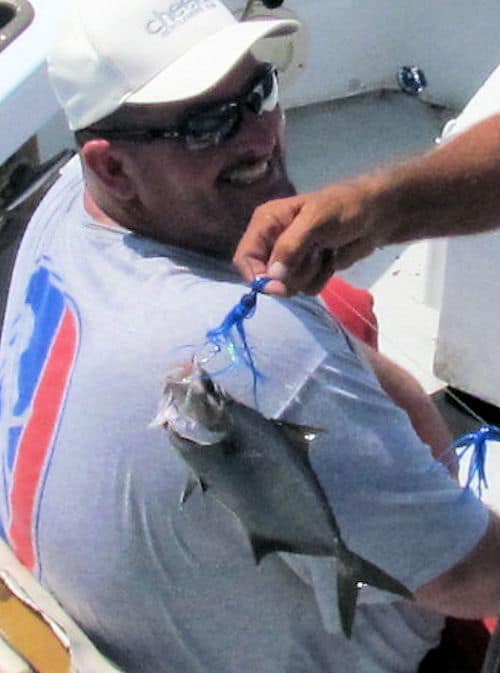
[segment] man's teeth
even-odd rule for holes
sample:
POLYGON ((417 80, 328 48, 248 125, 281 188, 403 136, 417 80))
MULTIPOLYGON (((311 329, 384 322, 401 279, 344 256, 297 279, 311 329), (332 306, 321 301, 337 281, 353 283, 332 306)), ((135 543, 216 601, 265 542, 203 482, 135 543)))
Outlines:
POLYGON ((230 171, 225 176, 226 180, 233 184, 250 184, 263 178, 266 174, 269 168, 269 160, 261 160, 250 165, 241 166, 230 171))

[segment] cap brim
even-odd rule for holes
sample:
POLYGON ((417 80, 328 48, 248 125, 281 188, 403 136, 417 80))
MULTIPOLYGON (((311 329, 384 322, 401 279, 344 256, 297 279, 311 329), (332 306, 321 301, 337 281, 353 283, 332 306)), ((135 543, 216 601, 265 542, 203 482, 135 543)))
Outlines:
POLYGON ((263 19, 252 21, 235 23, 219 31, 200 43, 159 73, 141 88, 126 98, 123 102, 138 104, 148 104, 174 102, 195 97, 209 90, 222 80, 225 76, 251 48, 260 38, 290 34, 297 31, 300 25, 296 20, 275 20, 263 19))

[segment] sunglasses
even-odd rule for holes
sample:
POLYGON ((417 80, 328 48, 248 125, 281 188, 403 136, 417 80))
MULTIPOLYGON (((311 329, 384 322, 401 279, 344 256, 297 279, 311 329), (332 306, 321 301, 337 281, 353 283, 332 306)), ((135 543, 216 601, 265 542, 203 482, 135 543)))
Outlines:
POLYGON ((238 95, 226 100, 197 105, 187 110, 180 121, 175 127, 142 129, 113 129, 100 131, 89 129, 85 130, 108 140, 122 140, 140 142, 150 142, 173 139, 183 141, 189 150, 199 150, 218 145, 236 135, 240 128, 245 108, 260 116, 264 112, 273 112, 279 103, 277 71, 271 63, 262 63, 256 74, 242 92, 238 95))

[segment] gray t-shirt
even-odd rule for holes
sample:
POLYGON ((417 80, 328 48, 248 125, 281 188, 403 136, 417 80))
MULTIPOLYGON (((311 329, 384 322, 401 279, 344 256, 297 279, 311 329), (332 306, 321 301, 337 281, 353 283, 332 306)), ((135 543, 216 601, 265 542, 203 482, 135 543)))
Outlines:
MULTIPOLYGON (((207 330, 217 326, 246 290, 228 264, 95 223, 83 208, 81 171, 76 158, 71 161, 34 216, 20 250, 11 288, 0 355, 0 444, 3 453, 0 492, 0 522, 11 545, 104 652, 131 673, 414 673, 424 653, 438 642, 443 620, 395 597, 370 588, 362 589, 352 641, 342 636, 336 607, 335 560, 272 554, 256 566, 244 531, 238 520, 209 494, 196 491, 181 509, 178 501, 189 471, 162 429, 151 429, 166 369, 204 341, 207 330)), ((487 511, 469 492, 462 492, 417 438, 405 414, 388 399, 346 334, 313 299, 282 300, 260 295, 256 313, 247 323, 248 337, 264 380, 257 389, 262 414, 322 428, 310 456, 349 547, 413 588, 439 575, 469 552, 486 530, 487 511)), ((241 366, 219 374, 218 382, 240 401, 253 406, 251 372, 241 366)))

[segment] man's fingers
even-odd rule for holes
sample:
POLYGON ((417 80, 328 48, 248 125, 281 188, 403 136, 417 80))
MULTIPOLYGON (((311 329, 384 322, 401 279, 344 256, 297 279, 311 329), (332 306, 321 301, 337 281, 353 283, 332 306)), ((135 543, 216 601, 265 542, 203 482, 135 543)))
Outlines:
POLYGON ((372 252, 374 248, 373 242, 364 238, 353 224, 353 214, 345 221, 346 206, 340 197, 346 194, 352 196, 352 189, 343 189, 336 199, 330 192, 300 195, 266 203, 256 209, 247 229, 238 246, 233 259, 236 266, 246 280, 251 281, 262 275, 270 276, 273 280, 265 290, 271 294, 286 295, 302 292, 309 294, 317 294, 335 271, 343 269, 372 252))
POLYGON ((309 285, 305 291, 309 294, 314 295, 318 294, 333 275, 337 268, 337 253, 336 249, 324 249, 321 253, 321 261, 317 266, 317 270, 316 274, 312 279, 309 285))
POLYGON ((245 280, 250 283, 258 277, 266 275, 266 263, 260 260, 252 257, 242 257, 241 259, 237 259, 236 254, 233 258, 233 264, 235 264, 238 270, 245 280))
POLYGON ((288 287, 281 281, 272 280, 264 287, 264 293, 273 295, 277 296, 286 297, 290 295, 288 287))
POLYGON ((375 250, 374 233, 368 227, 370 221, 365 212, 365 193, 358 183, 344 183, 307 194, 268 202, 257 208, 247 230, 238 247, 234 259, 236 265, 247 280, 252 280, 255 276, 265 274, 282 284, 274 287, 281 293, 285 285, 289 295, 301 291, 308 293, 316 291, 334 271, 344 269, 375 250), (337 250, 336 265, 331 264, 332 250, 337 250), (318 259, 317 250, 322 254, 318 259))
POLYGON ((303 264, 305 260, 311 257, 317 249, 328 248, 326 232, 332 225, 330 222, 318 221, 313 211, 304 205, 290 224, 276 240, 269 262, 269 266, 280 265, 286 269, 289 274, 303 264))
POLYGON ((291 270, 287 277, 286 284, 289 294, 294 294, 300 291, 306 294, 315 295, 320 291, 333 274, 336 266, 335 259, 335 251, 330 249, 323 250, 317 247, 311 251, 309 256, 305 257, 300 265, 291 270))
POLYGON ((301 265, 304 258, 310 255, 310 251, 316 247, 326 250, 330 250, 344 247, 365 236, 363 226, 363 220, 359 220, 359 191, 353 184, 344 184, 303 195, 303 201, 294 219, 277 240, 270 259, 270 263, 281 262, 292 274, 294 267, 301 265))
POLYGON ((251 281, 258 275, 263 275, 267 270, 270 257, 276 241, 284 230, 293 220, 299 207, 299 197, 290 197, 292 198, 272 201, 256 209, 233 257, 233 262, 245 279, 251 281))

